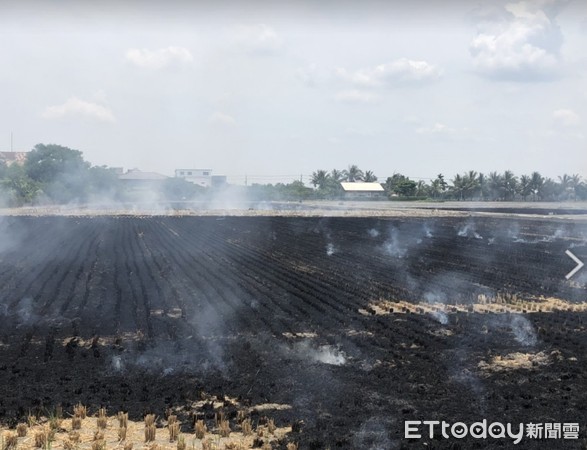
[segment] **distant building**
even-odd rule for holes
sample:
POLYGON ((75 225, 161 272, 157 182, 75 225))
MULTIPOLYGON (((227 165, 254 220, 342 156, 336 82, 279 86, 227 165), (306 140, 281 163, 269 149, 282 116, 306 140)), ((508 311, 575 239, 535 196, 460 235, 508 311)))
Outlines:
POLYGON ((164 175, 154 172, 147 172, 136 169, 132 169, 124 173, 118 175, 119 182, 122 189, 122 194, 125 201, 134 203, 153 204, 161 199, 163 195, 164 182, 169 178, 164 175))
POLYGON ((212 184, 213 175, 212 177, 212 169, 175 169, 175 177, 184 179, 197 185, 204 187, 210 187, 212 184))
POLYGON ((372 182, 341 182, 341 185, 345 193, 345 198, 352 199, 379 199, 377 198, 385 199, 385 191, 380 183, 372 182))
POLYGON ((23 165, 27 158, 29 152, 18 152, 8 151, 6 152, 0 152, 0 163, 4 163, 7 166, 11 166, 12 164, 23 165))
POLYGON ((125 173, 118 175, 118 179, 126 186, 130 188, 143 189, 151 189, 160 186, 168 177, 159 173, 151 172, 145 172, 138 169, 131 169, 125 173))

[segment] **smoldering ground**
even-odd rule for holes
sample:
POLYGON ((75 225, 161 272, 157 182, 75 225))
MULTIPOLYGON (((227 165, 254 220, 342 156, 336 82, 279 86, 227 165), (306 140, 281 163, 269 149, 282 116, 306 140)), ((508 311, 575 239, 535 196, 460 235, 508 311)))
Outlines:
MULTIPOLYGON (((21 245, 31 255, 4 253, 0 273, 13 280, 16 289, 6 303, 16 322, 18 304, 24 307, 23 318, 39 324, 54 314, 77 322, 78 348, 60 346, 62 336, 73 334, 73 324, 62 326, 51 348, 51 339, 33 334, 28 345, 21 345, 29 330, 18 330, 0 346, 8 364, 0 373, 5 381, 26 362, 33 368, 38 354, 42 363, 45 349, 57 380, 76 377, 58 365, 79 369, 85 378, 65 395, 72 399, 77 388, 92 401, 100 400, 101 378, 121 384, 132 377, 134 384, 119 389, 137 405, 145 405, 154 394, 142 394, 142 378, 162 387, 161 398, 175 404, 198 395, 187 387, 197 380, 227 394, 235 394, 254 403, 278 402, 291 406, 283 420, 303 419, 316 448, 323 448, 341 436, 348 449, 356 442, 379 449, 398 440, 393 433, 403 417, 437 410, 448 416, 456 409, 468 413, 481 411, 481 405, 494 414, 503 404, 494 398, 496 381, 480 373, 476 365, 491 353, 542 351, 545 339, 535 327, 536 316, 448 313, 445 318, 413 314, 397 316, 358 313, 366 304, 380 299, 425 301, 447 305, 473 300, 478 292, 494 296, 506 289, 541 292, 540 286, 529 286, 512 271, 519 262, 505 260, 511 250, 536 258, 526 270, 531 283, 542 283, 547 270, 539 271, 547 251, 564 250, 565 239, 558 238, 532 246, 500 237, 496 228, 475 220, 476 231, 485 239, 458 235, 458 229, 472 219, 439 221, 433 224, 423 220, 250 218, 110 218, 96 222, 71 218, 68 223, 16 221, 31 240, 21 245), (400 258, 380 250, 394 236, 389 227, 395 228, 394 243, 408 251, 400 258), (60 259, 52 254, 59 248, 72 255, 60 259), (339 250, 330 257, 326 251, 329 241, 339 250), (487 245, 487 236, 495 236, 495 245, 487 245), (50 239, 45 247, 40 246, 41 237, 50 239), (100 332, 94 348, 92 341, 95 332, 100 332)), ((525 233, 542 232, 523 222, 520 227, 525 233)), ((16 324, 3 321, 5 335, 16 324)), ((36 396, 42 391, 42 383, 33 387, 36 396)), ((35 376, 49 383, 41 370, 35 376)), ((545 234, 553 235, 552 227, 544 229, 545 234)), ((568 239, 577 237, 570 229, 568 239)))

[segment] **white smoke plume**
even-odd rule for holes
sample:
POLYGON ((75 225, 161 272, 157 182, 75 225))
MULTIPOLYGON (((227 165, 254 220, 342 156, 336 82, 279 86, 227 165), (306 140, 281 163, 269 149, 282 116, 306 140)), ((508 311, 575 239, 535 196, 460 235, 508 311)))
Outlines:
POLYGON ((314 346, 310 340, 302 340, 304 341, 296 342, 293 346, 293 353, 298 357, 304 360, 308 360, 325 364, 339 366, 344 365, 347 361, 347 357, 343 351, 336 347, 328 345, 314 346))
POLYGON ((374 238, 379 236, 380 234, 380 232, 376 229, 372 228, 367 231, 367 232, 370 237, 374 238))
POLYGON ((523 316, 518 314, 513 314, 510 320, 510 327, 512 331, 517 342, 524 346, 532 346, 536 345, 537 341, 537 336, 534 328, 532 324, 523 316))
POLYGON ((403 258, 406 254, 408 250, 406 243, 401 240, 399 230, 393 227, 391 227, 389 231, 389 236, 383 244, 382 249, 384 253, 395 258, 403 258))
POLYGON ((482 237, 475 229, 475 225, 471 223, 468 223, 460 228, 457 233, 459 237, 473 237, 476 239, 483 239, 483 235, 482 237))

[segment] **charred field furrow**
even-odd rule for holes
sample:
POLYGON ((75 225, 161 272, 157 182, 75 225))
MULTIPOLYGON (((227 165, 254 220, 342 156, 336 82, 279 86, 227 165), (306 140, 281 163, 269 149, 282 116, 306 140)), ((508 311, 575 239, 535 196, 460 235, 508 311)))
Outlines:
MULTIPOLYGON (((43 410, 59 403, 66 408, 80 401, 92 407, 107 406, 109 411, 128 410, 134 418, 172 406, 188 424, 201 391, 238 398, 243 405, 278 403, 292 407, 269 413, 280 423, 304 422, 290 437, 304 448, 387 448, 420 447, 425 439, 412 444, 403 439, 404 420, 547 422, 580 422, 584 436, 587 417, 587 324, 585 270, 567 283, 564 275, 574 267, 564 250, 571 249, 581 259, 587 259, 587 224, 571 220, 480 217, 429 218, 123 217, 2 217, 0 226, 7 240, 0 248, 0 421, 22 422, 29 410, 43 410), (494 298, 493 310, 479 302, 494 298)), ((428 441, 429 448, 453 448, 454 442, 428 441)), ((479 448, 479 442, 464 440, 459 448, 479 448)), ((529 443, 523 448, 541 448, 539 443, 529 443)), ((509 442, 496 440, 495 449, 509 442)))

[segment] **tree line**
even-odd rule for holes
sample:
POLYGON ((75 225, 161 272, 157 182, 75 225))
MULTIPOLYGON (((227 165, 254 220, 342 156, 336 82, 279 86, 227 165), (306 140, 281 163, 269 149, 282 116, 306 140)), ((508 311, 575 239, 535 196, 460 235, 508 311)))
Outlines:
MULTIPOLYGON (((428 182, 421 180, 416 181, 396 172, 381 183, 387 196, 391 199, 469 200, 484 201, 512 201, 516 200, 549 201, 587 200, 587 184, 579 174, 565 174, 554 179, 542 175, 538 172, 517 176, 511 171, 507 170, 503 173, 493 172, 486 174, 471 170, 462 174, 458 174, 448 181, 442 173, 428 182)), ((315 189, 317 196, 323 198, 335 198, 341 196, 340 182, 374 182, 378 179, 372 171, 362 171, 355 165, 351 165, 345 170, 316 170, 311 177, 311 182, 315 189)))
MULTIPOLYGON (((104 166, 94 166, 84 160, 82 152, 58 145, 37 144, 28 154, 22 165, 14 163, 9 166, 0 160, 0 199, 5 204, 13 206, 44 203, 65 204, 72 203, 81 204, 103 200, 112 201, 134 201, 133 193, 125 189, 114 169, 104 166)), ((534 172, 527 175, 517 176, 507 169, 504 173, 492 172, 486 175, 472 170, 458 175, 447 181, 443 173, 428 182, 421 180, 416 181, 396 172, 381 183, 388 199, 507 201, 519 200, 548 201, 587 200, 587 183, 577 174, 560 176, 555 180, 534 172)), ((300 179, 287 184, 255 184, 243 188, 244 193, 257 200, 341 199, 345 195, 340 182, 377 182, 378 178, 372 170, 363 171, 356 165, 351 165, 343 170, 318 170, 312 173, 310 182, 314 188, 307 187, 300 179)), ((182 201, 200 199, 205 200, 210 192, 181 178, 169 178, 161 183, 158 194, 159 200, 182 201)))

